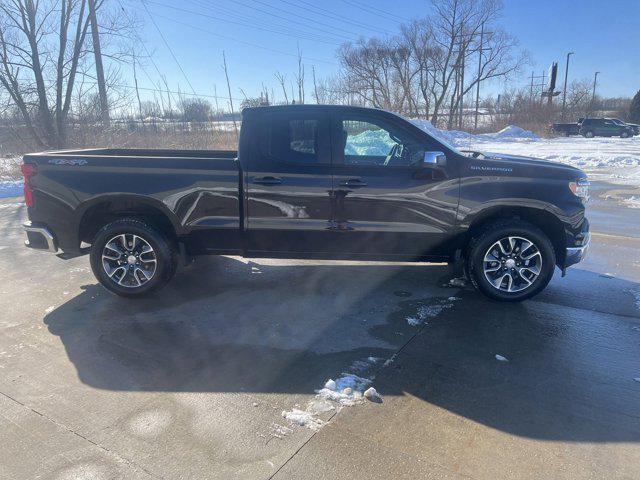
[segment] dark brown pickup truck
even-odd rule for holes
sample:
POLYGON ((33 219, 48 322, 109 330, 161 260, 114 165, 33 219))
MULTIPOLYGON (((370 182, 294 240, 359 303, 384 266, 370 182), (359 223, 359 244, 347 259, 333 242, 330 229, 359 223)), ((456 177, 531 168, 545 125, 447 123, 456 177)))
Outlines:
POLYGON ((460 152, 402 118, 385 111, 354 107, 304 105, 245 109, 238 151, 200 151, 99 149, 32 154, 24 156, 25 195, 30 223, 26 224, 27 246, 59 253, 62 258, 88 253, 95 277, 112 293, 133 297, 157 290, 171 278, 180 259, 203 254, 225 254, 252 257, 417 261, 448 261, 460 266, 480 291, 497 300, 516 301, 533 296, 547 285, 557 266, 563 270, 582 259, 589 244, 588 222, 584 216, 588 185, 584 173, 575 168, 530 158, 460 152))

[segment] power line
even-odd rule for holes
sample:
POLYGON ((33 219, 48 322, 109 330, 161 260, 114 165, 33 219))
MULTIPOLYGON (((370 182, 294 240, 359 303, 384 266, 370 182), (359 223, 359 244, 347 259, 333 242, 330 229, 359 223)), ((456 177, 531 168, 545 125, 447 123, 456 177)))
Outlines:
MULTIPOLYGON (((108 87, 119 88, 136 89, 161 93, 168 93, 176 95, 181 96, 185 95, 184 92, 156 88, 146 87, 136 87, 133 85, 113 83, 108 83, 107 85, 108 87)), ((227 100, 230 98, 227 96, 219 96, 215 95, 198 93, 194 92, 193 94, 188 94, 188 96, 192 96, 204 98, 210 98, 227 100)), ((97 85, 97 82, 93 81, 83 81, 83 83, 93 85, 97 85)), ((232 99, 240 101, 244 101, 244 98, 232 97, 232 99)))
MULTIPOLYGON (((355 26, 378 33, 383 32, 393 36, 394 32, 369 24, 340 16, 329 10, 316 6, 309 2, 303 0, 299 0, 297 2, 305 5, 315 11, 320 15, 337 20, 343 23, 355 26)), ((302 9, 304 8, 295 3, 288 0, 279 0, 283 3, 302 9)))
MULTIPOLYGON (((238 39, 214 32, 194 25, 171 18, 155 13, 154 15, 159 18, 194 29, 201 31, 210 35, 229 40, 238 43, 276 53, 293 57, 298 58, 298 54, 277 50, 272 48, 238 39)), ((336 66, 336 64, 330 61, 311 57, 301 57, 305 60, 323 63, 336 66)))
MULTIPOLYGON (((269 16, 281 21, 283 23, 274 23, 277 27, 283 29, 288 32, 293 32, 304 35, 313 35, 320 38, 325 38, 339 42, 343 42, 351 39, 333 30, 327 30, 319 27, 315 24, 301 23, 297 18, 294 22, 290 19, 244 3, 236 3, 240 6, 248 9, 251 11, 239 14, 238 10, 216 5, 214 10, 210 3, 205 0, 190 0, 200 8, 207 9, 211 12, 220 13, 224 13, 224 15, 242 19, 243 21, 250 20, 260 22, 265 22, 265 15, 269 16), (251 13, 256 13, 260 16, 251 15, 251 13)), ((264 27, 265 23, 261 23, 264 27)), ((268 28, 269 24, 265 24, 268 28)))
POLYGON ((194 94, 195 96, 195 90, 192 85, 189 79, 183 69, 179 61, 175 55, 169 44, 149 11, 145 2, 145 0, 140 0, 144 8, 151 20, 163 41, 177 65, 189 86, 194 94))
POLYGON ((296 38, 304 40, 308 40, 325 43, 336 46, 339 44, 325 40, 316 35, 311 36, 307 35, 306 37, 293 34, 289 32, 285 32, 274 30, 269 28, 251 24, 246 22, 236 21, 230 19, 208 14, 161 3, 153 0, 145 0, 145 2, 167 8, 191 14, 223 21, 229 23, 269 32, 296 38))
POLYGON ((252 6, 238 0, 231 0, 232 2, 253 10, 259 11, 268 15, 285 20, 290 22, 293 21, 308 28, 313 28, 335 36, 339 36, 349 41, 353 40, 353 32, 349 30, 343 29, 327 23, 321 22, 316 19, 299 15, 293 15, 290 11, 276 7, 260 0, 251 0, 253 2, 271 9, 282 12, 289 16, 294 16, 295 20, 288 19, 278 14, 273 13, 269 11, 252 6), (322 25, 330 29, 328 31, 320 28, 316 25, 322 25), (299 19, 304 19, 312 24, 303 24, 299 19), (339 34, 334 31, 339 30, 349 35, 339 34))
POLYGON ((366 11, 375 15, 382 16, 392 20, 406 22, 407 20, 393 13, 387 11, 356 0, 343 0, 343 2, 351 5, 366 11))

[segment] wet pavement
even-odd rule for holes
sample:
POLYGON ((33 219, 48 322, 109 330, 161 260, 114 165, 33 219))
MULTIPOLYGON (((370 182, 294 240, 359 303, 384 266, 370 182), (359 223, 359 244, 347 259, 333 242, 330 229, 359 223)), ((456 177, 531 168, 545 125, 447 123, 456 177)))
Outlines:
POLYGON ((637 478, 640 471, 640 381, 640 308, 640 210, 623 206, 606 193, 617 187, 597 185, 590 205, 593 235, 590 256, 561 279, 559 271, 546 291, 521 305, 505 305, 488 301, 470 289, 445 288, 449 273, 445 266, 349 262, 246 260, 231 257, 205 258, 180 273, 157 297, 134 301, 113 297, 96 284, 85 257, 66 261, 21 247, 24 209, 14 198, 0 201, 0 378, 0 479, 115 478, 480 478, 637 478), (280 413, 305 405, 328 378, 336 378, 350 366, 369 357, 381 358, 368 373, 384 400, 325 413, 326 425, 317 432, 288 422, 280 413), (406 320, 428 310, 425 325, 411 326, 406 320))

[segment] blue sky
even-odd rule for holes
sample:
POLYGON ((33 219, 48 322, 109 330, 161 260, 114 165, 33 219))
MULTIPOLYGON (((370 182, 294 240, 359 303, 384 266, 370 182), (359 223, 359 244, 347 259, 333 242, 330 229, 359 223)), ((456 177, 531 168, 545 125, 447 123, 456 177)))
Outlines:
MULTIPOLYGON (((297 67, 296 52, 299 44, 306 66, 308 92, 311 87, 311 69, 313 65, 319 78, 333 74, 339 69, 335 53, 339 43, 362 36, 380 36, 397 32, 401 22, 426 15, 430 6, 429 0, 324 0, 180 0, 145 0, 147 8, 158 28, 153 23, 141 0, 121 0, 123 6, 144 23, 140 35, 154 59, 144 61, 144 70, 138 74, 140 84, 149 88, 159 77, 158 70, 167 77, 170 87, 190 94, 191 88, 199 94, 213 95, 215 85, 219 96, 227 95, 222 64, 222 50, 226 53, 235 98, 243 98, 242 89, 250 96, 258 95, 262 84, 279 92, 274 74, 277 70, 292 80, 297 67), (160 34, 159 28, 189 80, 182 74, 160 34)), ((560 69, 559 82, 563 80, 566 51, 576 52, 571 59, 569 79, 592 78, 595 71, 599 71, 598 92, 605 96, 633 95, 640 87, 640 0, 506 0, 500 25, 520 40, 521 47, 529 51, 534 65, 525 69, 514 85, 525 85, 532 70, 538 75, 547 70, 551 61, 558 61, 560 69)), ((503 85, 483 85, 484 92, 497 92, 503 85)), ((137 47, 140 55, 145 55, 144 49, 137 47)))

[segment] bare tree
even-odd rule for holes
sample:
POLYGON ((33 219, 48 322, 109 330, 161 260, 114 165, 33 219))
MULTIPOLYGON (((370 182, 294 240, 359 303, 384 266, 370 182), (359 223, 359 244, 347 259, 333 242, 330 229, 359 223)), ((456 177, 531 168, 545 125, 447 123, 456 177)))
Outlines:
POLYGON ((302 61, 302 53, 298 44, 298 72, 296 76, 296 82, 298 90, 298 103, 300 104, 304 103, 305 99, 305 91, 304 87, 305 75, 305 69, 304 65, 302 61))
MULTIPOLYGON (((20 112, 22 119, 38 147, 62 147, 68 143, 68 120, 73 107, 73 95, 79 76, 92 78, 94 70, 88 63, 87 33, 90 23, 86 0, 13 0, 0 2, 0 81, 11 101, 20 112)), ((106 34, 116 39, 126 37, 126 33, 119 25, 117 16, 105 20, 106 34)), ((115 67, 106 74, 105 83, 107 88, 118 83, 119 71, 115 67)), ((125 61, 125 56, 115 48, 106 54, 114 63, 125 61)), ((103 9, 105 0, 96 0, 95 10, 103 9)), ((88 80, 85 84, 90 89, 88 80)))
POLYGON ((463 99, 481 82, 497 78, 507 78, 517 71, 528 60, 525 52, 516 53, 517 41, 497 26, 501 5, 500 0, 443 0, 433 2, 433 13, 424 19, 403 25, 398 37, 385 40, 375 38, 344 44, 338 53, 343 71, 354 94, 367 104, 408 114, 430 116, 433 123, 437 123, 444 112, 449 114, 449 127, 455 111, 461 110, 463 99))
POLYGON ((109 125, 109 106, 107 94, 107 89, 105 81, 104 70, 102 58, 100 38, 96 10, 96 4, 95 0, 88 0, 89 17, 92 35, 92 40, 94 55, 99 96, 100 100, 101 118, 105 125, 109 125))
POLYGON ((286 87, 285 85, 286 79, 285 75, 284 75, 279 72, 275 72, 275 76, 282 89, 285 101, 285 105, 289 103, 286 87))

